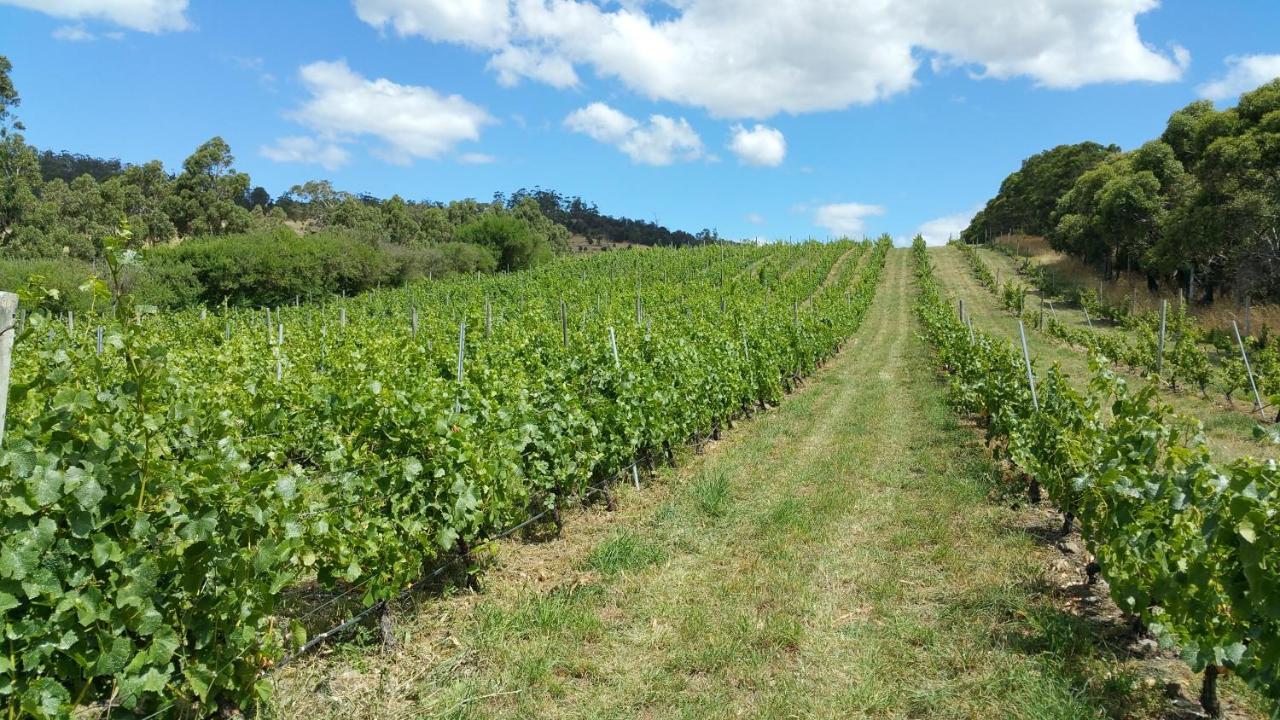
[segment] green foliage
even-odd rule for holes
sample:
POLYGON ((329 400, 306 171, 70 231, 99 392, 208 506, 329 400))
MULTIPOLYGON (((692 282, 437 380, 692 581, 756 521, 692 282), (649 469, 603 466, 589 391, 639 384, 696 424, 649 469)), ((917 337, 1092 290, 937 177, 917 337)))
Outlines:
MULTIPOLYGON (((127 231, 104 243, 109 283, 90 283, 104 313, 77 319, 74 331, 34 306, 17 342, 8 428, 1 458, 0 614, 9 640, 0 662, 0 706, 16 716, 65 717, 75 707, 117 698, 116 715, 207 716, 227 705, 249 709, 265 692, 260 673, 307 636, 286 591, 304 577, 345 609, 395 597, 465 542, 471 547, 617 474, 637 458, 659 454, 781 394, 830 355, 860 324, 872 299, 891 243, 707 248, 602 255, 548 263, 532 271, 495 276, 459 276, 332 302, 264 311, 229 308, 162 314, 123 291, 159 257, 196 268, 223 260, 291 252, 249 236, 204 240, 138 259, 127 231), (459 322, 468 326, 462 382, 455 379, 459 322), (759 263, 771 267, 767 287, 749 269, 759 263), (104 353, 96 353, 94 328, 105 326, 104 353), (606 328, 616 331, 619 358, 615 362, 606 328), (558 314, 562 298, 567 308, 565 343, 558 314), (854 257, 822 285, 844 254, 854 257)), ((661 559, 661 550, 621 540, 602 548, 596 559, 604 572, 632 569, 661 559)), ((328 234, 275 242, 324 241, 328 234)), ((262 276, 282 293, 288 284, 262 276)))
POLYGON ((459 228, 454 234, 454 239, 459 242, 486 248, 493 254, 500 269, 509 271, 529 268, 549 260, 552 255, 550 246, 546 239, 538 235, 530 224, 515 217, 492 214, 488 214, 459 228))
POLYGON ((285 228, 270 234, 198 238, 173 247, 158 248, 144 255, 144 266, 169 269, 161 272, 177 273, 185 265, 199 285, 199 299, 211 305, 225 301, 233 305, 276 305, 292 303, 296 298, 315 299, 343 293, 353 293, 396 282, 399 269, 394 259, 373 247, 336 232, 298 236, 285 228))
POLYGON ((991 441, 1004 443, 1010 459, 1040 483, 1063 511, 1074 515, 1118 606, 1137 617, 1164 642, 1179 646, 1196 671, 1210 665, 1230 667, 1280 708, 1280 576, 1274 571, 1280 557, 1280 466, 1243 458, 1225 465, 1213 463, 1196 422, 1178 417, 1158 402, 1154 384, 1135 392, 1097 361, 1089 392, 1076 393, 1054 368, 1037 379, 1039 405, 1034 405, 1020 354, 1011 344, 962 325, 936 283, 923 241, 918 238, 913 249, 920 295, 916 312, 944 367, 950 372, 953 396, 961 409, 977 414, 991 441))

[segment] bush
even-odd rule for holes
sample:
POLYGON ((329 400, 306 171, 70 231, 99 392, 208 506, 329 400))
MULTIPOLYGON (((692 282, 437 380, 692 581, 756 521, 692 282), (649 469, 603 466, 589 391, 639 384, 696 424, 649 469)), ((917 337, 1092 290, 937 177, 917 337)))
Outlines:
POLYGON ((89 292, 78 289, 95 273, 93 267, 85 262, 68 258, 35 260, 0 260, 0 291, 17 292, 34 284, 56 292, 56 297, 49 297, 44 303, 45 309, 60 313, 70 310, 77 313, 84 313, 90 308, 92 300, 89 292), (37 278, 37 283, 30 283, 31 278, 37 278))
POLYGON ((269 233, 237 235, 192 240, 173 247, 156 249, 147 254, 146 264, 190 266, 202 289, 199 299, 211 305, 225 300, 232 305, 276 305, 291 302, 295 297, 313 299, 341 292, 353 293, 398 281, 399 264, 389 255, 368 244, 335 231, 299 237, 285 227, 269 233))
POLYGON ((496 269, 497 263, 492 253, 483 247, 462 243, 441 243, 419 248, 408 248, 404 246, 388 244, 381 247, 398 265, 397 280, 402 283, 428 277, 439 278, 452 274, 489 273, 496 269))
POLYGON ((500 269, 509 271, 529 268, 550 259, 553 253, 549 242, 528 223, 515 217, 493 214, 488 214, 461 227, 454 234, 454 241, 480 246, 492 253, 500 269))

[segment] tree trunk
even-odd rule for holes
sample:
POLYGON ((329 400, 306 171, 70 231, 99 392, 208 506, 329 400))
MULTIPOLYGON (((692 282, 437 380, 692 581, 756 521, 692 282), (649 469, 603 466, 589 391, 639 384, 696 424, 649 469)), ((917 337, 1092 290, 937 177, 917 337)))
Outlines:
POLYGON ((1199 699, 1203 709, 1210 716, 1216 718, 1221 717, 1221 709, 1217 695, 1217 681, 1219 669, 1216 665, 1209 665, 1204 669, 1202 687, 1199 699))

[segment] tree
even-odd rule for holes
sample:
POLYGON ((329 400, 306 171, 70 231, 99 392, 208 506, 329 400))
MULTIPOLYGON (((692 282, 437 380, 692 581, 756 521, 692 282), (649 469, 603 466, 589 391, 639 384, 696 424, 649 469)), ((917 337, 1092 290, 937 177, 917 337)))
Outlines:
POLYGON ((10 76, 12 66, 7 57, 0 55, 0 242, 3 242, 23 224, 25 219, 34 209, 37 203, 37 194, 42 183, 40 176, 36 151, 26 143, 21 131, 25 129, 13 112, 20 104, 20 98, 10 76))
POLYGON ((511 271, 532 267, 551 258, 552 251, 545 238, 539 236, 529 224, 515 217, 490 213, 459 228, 455 235, 455 241, 480 246, 490 251, 496 260, 499 269, 511 271))
POLYGON ((180 233, 187 235, 221 234, 239 232, 247 229, 250 220, 248 212, 237 204, 237 200, 245 196, 250 184, 249 175, 233 170, 234 158, 227 143, 221 137, 214 137, 199 147, 183 162, 183 171, 175 181, 173 194, 166 205, 169 216, 180 233))

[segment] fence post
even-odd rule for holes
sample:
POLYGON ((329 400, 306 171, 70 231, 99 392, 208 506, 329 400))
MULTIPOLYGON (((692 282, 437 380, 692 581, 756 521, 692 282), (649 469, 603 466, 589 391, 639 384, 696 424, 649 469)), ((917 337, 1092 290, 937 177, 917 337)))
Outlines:
POLYGON ((1237 323, 1233 319, 1233 326, 1238 343, 1241 351, 1242 357, 1253 393, 1255 397, 1257 409, 1260 414, 1263 410, 1263 405, 1252 371, 1250 362, 1248 358, 1246 348, 1241 337, 1239 328, 1237 323))
POLYGON ((609 335, 613 358, 615 362, 615 368, 620 370, 620 360, 617 347, 616 336, 614 328, 610 325, 609 330, 609 335))
POLYGON ((459 394, 455 399, 454 411, 456 415, 460 410, 460 393, 464 380, 465 336, 466 338, 466 322, 460 322, 457 357, 457 381, 459 388, 459 394))
POLYGON ((1019 319, 1019 330, 1028 382, 1032 397, 1033 403, 1033 408, 1037 411, 1039 410, 1038 399, 1036 391, 1033 372, 1028 349, 1023 321, 1019 319))
POLYGON ((16 334, 15 318, 19 301, 17 294, 6 292, 0 292, 0 442, 2 444, 7 416, 7 406, 14 339, 16 334))
POLYGON ((560 321, 562 333, 562 343, 564 348, 568 347, 567 313, 566 304, 562 298, 560 301, 560 321))
POLYGON ((1165 349, 1166 326, 1167 300, 1162 300, 1161 302, 1157 365, 1157 375, 1162 374, 1164 349, 1165 349))

